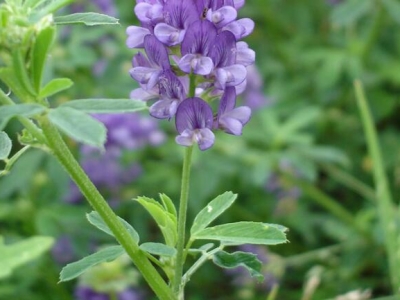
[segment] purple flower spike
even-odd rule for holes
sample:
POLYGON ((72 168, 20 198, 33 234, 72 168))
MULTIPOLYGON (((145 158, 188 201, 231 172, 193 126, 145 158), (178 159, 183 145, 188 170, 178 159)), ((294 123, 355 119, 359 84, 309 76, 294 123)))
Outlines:
POLYGON ((186 99, 179 105, 176 115, 176 128, 180 135, 176 137, 176 142, 181 145, 186 146, 190 146, 197 143, 201 151, 203 151, 209 148, 214 144, 215 136, 211 130, 213 123, 213 115, 211 107, 206 102, 200 98, 195 97, 186 99))
POLYGON ((249 120, 251 115, 251 110, 248 106, 243 106, 235 108, 236 100, 236 93, 234 87, 227 87, 221 101, 218 114, 218 127, 222 129, 227 133, 235 135, 241 135, 243 127, 249 120))

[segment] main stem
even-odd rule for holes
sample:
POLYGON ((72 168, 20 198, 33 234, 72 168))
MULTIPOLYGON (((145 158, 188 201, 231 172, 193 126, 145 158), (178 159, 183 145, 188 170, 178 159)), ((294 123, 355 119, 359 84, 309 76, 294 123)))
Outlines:
POLYGON ((181 284, 183 272, 184 258, 185 238, 186 220, 188 203, 189 189, 190 175, 191 161, 193 146, 189 146, 191 147, 186 148, 185 153, 183 164, 182 176, 181 191, 179 208, 178 223, 178 232, 177 251, 175 269, 175 274, 173 282, 173 290, 178 300, 183 300, 183 287, 181 284))
POLYGON ((48 144, 54 155, 67 171, 77 185, 92 207, 96 210, 112 232, 117 240, 124 249, 155 293, 160 300, 176 300, 171 290, 163 279, 145 255, 119 220, 108 204, 80 166, 65 143, 58 131, 50 122, 47 117, 43 117, 40 121, 44 135, 47 138, 48 144))

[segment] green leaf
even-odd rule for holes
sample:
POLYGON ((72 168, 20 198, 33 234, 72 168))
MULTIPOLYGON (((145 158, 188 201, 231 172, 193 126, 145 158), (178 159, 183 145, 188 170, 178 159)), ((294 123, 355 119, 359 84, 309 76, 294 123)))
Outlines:
POLYGON ((72 24, 84 24, 88 26, 101 25, 117 25, 119 24, 118 19, 115 18, 107 15, 95 13, 89 12, 91 13, 77 13, 63 16, 55 17, 54 20, 55 24, 59 25, 72 24))
POLYGON ((12 145, 11 139, 9 137, 6 132, 2 131, 0 133, 0 160, 4 160, 7 159, 11 151, 12 145))
POLYGON ((225 192, 224 194, 220 195, 213 200, 204 208, 199 212, 194 221, 191 230, 191 234, 193 235, 207 227, 209 224, 219 216, 227 209, 231 206, 237 197, 237 194, 233 194, 232 192, 225 192))
POLYGON ((392 19, 398 23, 400 23, 400 3, 396 0, 382 0, 382 3, 384 7, 385 7, 387 12, 392 18, 392 19))
POLYGON ((72 80, 71 80, 67 78, 58 78, 52 80, 41 89, 39 95, 40 98, 45 98, 67 89, 70 88, 73 84, 72 80))
POLYGON ((144 243, 140 245, 140 249, 149 253, 153 255, 164 256, 169 257, 173 257, 176 253, 176 249, 174 248, 161 243, 157 243, 149 242, 148 243, 144 243))
POLYGON ((10 245, 4 245, 2 238, 0 236, 0 279, 10 275, 15 268, 20 266, 35 259, 46 251, 52 246, 53 242, 53 238, 47 237, 35 236, 27 239, 10 245))
POLYGON ((110 262, 114 260, 126 252, 124 250, 120 245, 116 246, 112 246, 105 248, 78 261, 67 265, 63 268, 60 274, 60 282, 68 281, 73 279, 84 273, 88 269, 98 264, 106 262, 110 262))
POLYGON ((15 49, 12 53, 13 63, 13 67, 16 77, 21 84, 25 91, 31 95, 34 96, 37 94, 34 89, 31 81, 28 75, 27 69, 23 56, 22 51, 18 49, 15 49))
POLYGON ((83 112, 67 107, 59 107, 59 108, 51 110, 48 116, 52 123, 56 125, 59 129, 66 133, 70 137, 80 142, 100 148, 102 148, 106 140, 106 129, 103 123, 100 122, 83 112))
POLYGON ((15 105, 9 105, 1 106, 0 113, 0 130, 4 129, 4 128, 10 119, 16 116, 20 116, 31 117, 44 111, 45 109, 46 108, 38 104, 17 104, 15 105))
POLYGON ((224 251, 219 251, 213 255, 213 263, 220 267, 229 269, 236 268, 241 266, 246 268, 249 272, 252 277, 256 277, 260 281, 264 279, 264 276, 260 273, 262 266, 262 262, 258 259, 256 255, 252 253, 238 251, 233 253, 228 253, 224 251))
POLYGON ((165 241, 168 246, 175 247, 177 240, 177 221, 176 216, 170 213, 158 202, 153 199, 146 197, 139 197, 135 200, 138 202, 147 210, 156 222, 160 229, 164 237, 165 241))
POLYGON ((73 2, 73 0, 48 0, 47 2, 46 0, 46 5, 40 7, 40 10, 37 10, 37 12, 32 14, 29 16, 29 20, 31 24, 34 24, 38 22, 44 17, 55 12, 61 8, 73 2))
POLYGON ((238 222, 236 223, 230 223, 207 228, 195 233, 191 238, 196 239, 217 240, 223 243, 230 245, 253 244, 274 245, 287 242, 285 231, 285 227, 273 224, 260 223, 256 222, 238 222))
POLYGON ((55 31, 55 27, 46 27, 45 29, 41 30, 35 40, 32 50, 32 78, 34 89, 38 92, 40 91, 41 87, 43 70, 45 65, 48 52, 51 46, 54 39, 55 31))
POLYGON ((69 101, 61 105, 61 107, 69 107, 81 111, 88 113, 115 113, 134 112, 144 110, 148 108, 145 102, 137 100, 125 99, 82 99, 80 100, 75 100, 69 101))
POLYGON ((26 101, 33 100, 32 96, 31 94, 27 92, 22 83, 17 77, 16 74, 12 68, 0 68, 0 80, 2 80, 11 90, 21 101, 26 101))
POLYGON ((332 12, 331 17, 331 22, 337 25, 342 26, 348 25, 356 22, 360 18, 367 14, 371 9, 375 3, 373 1, 359 0, 349 0, 341 3, 336 6, 332 12))
MULTIPOLYGON (((85 215, 90 223, 102 231, 112 236, 114 236, 114 235, 111 231, 108 226, 103 220, 100 215, 95 211, 93 211, 85 215)), ((135 229, 126 221, 122 218, 118 217, 123 226, 127 229, 129 233, 136 243, 139 243, 139 235, 135 229)))
POLYGON ((170 213, 176 217, 177 217, 177 213, 176 208, 174 204, 170 198, 166 195, 165 194, 161 194, 159 195, 165 209, 170 213))

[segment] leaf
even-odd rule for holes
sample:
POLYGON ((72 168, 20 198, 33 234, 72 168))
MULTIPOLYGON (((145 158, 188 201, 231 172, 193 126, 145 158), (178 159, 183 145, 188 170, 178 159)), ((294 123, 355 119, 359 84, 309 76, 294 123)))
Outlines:
POLYGON ((7 159, 11 151, 12 145, 11 139, 9 137, 6 132, 2 131, 0 133, 0 160, 4 160, 7 159))
POLYGON ((15 268, 35 259, 46 251, 52 246, 53 242, 53 238, 47 237, 36 236, 24 240, 10 245, 3 245, 3 240, 0 236, 0 279, 10 275, 15 268))
POLYGON ((61 107, 69 107, 81 111, 88 113, 115 113, 134 112, 144 110, 148 108, 145 102, 137 100, 125 99, 82 99, 80 100, 75 100, 69 101, 61 105, 61 107))
POLYGON ((357 21, 369 11, 370 11, 374 3, 373 1, 359 0, 349 0, 341 3, 336 6, 332 12, 331 17, 331 22, 337 25, 342 26, 348 25, 357 21))
POLYGON ((197 214, 193 223, 191 230, 191 234, 193 235, 207 227, 207 226, 227 209, 231 206, 237 197, 237 194, 233 194, 232 192, 225 192, 224 194, 220 195, 213 200, 204 208, 197 214))
POLYGON ((262 266, 262 262, 258 259, 256 255, 252 253, 238 251, 233 253, 228 253, 224 251, 219 251, 213 255, 213 262, 218 266, 224 268, 231 269, 236 268, 241 266, 246 268, 249 272, 252 277, 256 277, 260 281, 264 279, 264 276, 260 273, 262 266))
POLYGON ((19 99, 24 101, 33 100, 32 95, 26 91, 26 90, 23 85, 17 77, 13 69, 11 68, 0 68, 0 80, 2 80, 11 90, 19 99))
POLYGON ((24 60, 23 57, 22 51, 18 49, 16 49, 12 52, 13 64, 13 69, 16 76, 16 77, 21 84, 25 91, 31 95, 34 96, 37 94, 34 89, 31 81, 29 77, 27 72, 27 68, 24 60))
POLYGON ((161 243, 157 243, 149 242, 148 243, 144 243, 140 245, 140 249, 149 253, 153 255, 164 256, 169 257, 173 257, 176 253, 176 249, 174 248, 161 243))
MULTIPOLYGON (((95 211, 93 211, 85 215, 90 223, 102 231, 112 236, 114 236, 114 235, 111 231, 108 226, 103 220, 100 215, 95 211)), ((127 230, 136 243, 139 243, 139 235, 135 229, 126 221, 119 217, 118 218, 122 224, 127 230)))
POLYGON ((54 39, 55 31, 55 27, 47 27, 41 30, 35 40, 32 50, 32 78, 34 89, 38 92, 40 91, 41 87, 43 70, 44 68, 48 52, 51 46, 54 39))
POLYGON ((135 200, 138 202, 147 210, 156 222, 160 229, 164 237, 165 241, 167 245, 173 247, 176 245, 177 237, 177 220, 175 216, 167 211, 163 206, 152 198, 144 197, 139 197, 135 200))
POLYGON ((198 239, 217 240, 223 243, 230 245, 253 244, 274 245, 287 242, 285 231, 285 227, 272 224, 253 222, 239 222, 235 223, 230 223, 207 228, 195 233, 191 238, 198 239))
POLYGON ((119 20, 113 17, 103 14, 101 14, 89 12, 90 13, 77 13, 63 16, 59 16, 54 18, 54 23, 58 25, 73 24, 83 24, 88 26, 101 25, 117 25, 119 24, 119 20))
POLYGON ((103 249, 95 253, 85 257, 82 259, 73 263, 66 265, 62 270, 60 274, 60 282, 68 281, 74 279, 82 274, 88 269, 98 264, 106 262, 110 262, 114 260, 126 252, 124 250, 120 245, 116 246, 111 246, 103 249))
POLYGON ((47 4, 39 8, 41 9, 36 11, 38 12, 32 14, 29 16, 29 20, 31 24, 34 24, 38 22, 44 17, 50 14, 52 14, 61 8, 73 2, 73 0, 50 0, 45 2, 47 4))
POLYGON ((69 88, 73 85, 73 81, 67 78, 58 78, 52 80, 41 89, 39 95, 40 98, 45 98, 55 94, 61 91, 65 90, 69 88))
POLYGON ((392 19, 398 23, 400 23, 400 3, 396 0, 382 0, 382 3, 384 7, 385 7, 387 12, 392 18, 392 19))
POLYGON ((52 123, 56 125, 58 128, 64 132, 70 137, 80 142, 100 148, 102 148, 106 140, 106 129, 103 123, 100 122, 83 112, 67 107, 60 107, 55 109, 51 110, 48 116, 52 123))
POLYGON ((7 105, 1 106, 0 113, 0 130, 4 129, 4 128, 10 119, 16 116, 20 116, 31 117, 44 111, 45 107, 38 104, 18 104, 14 105, 7 105))
POLYGON ((177 217, 177 213, 176 208, 174 204, 170 198, 166 195, 165 194, 161 194, 159 195, 165 209, 170 213, 176 217, 177 217))

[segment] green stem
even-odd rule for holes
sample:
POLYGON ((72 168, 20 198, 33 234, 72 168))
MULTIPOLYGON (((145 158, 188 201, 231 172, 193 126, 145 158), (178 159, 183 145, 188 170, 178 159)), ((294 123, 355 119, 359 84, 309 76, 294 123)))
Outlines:
POLYGON ((47 117, 42 117, 40 121, 44 133, 48 141, 48 145, 53 152, 54 155, 67 171, 77 185, 92 207, 96 210, 112 232, 117 240, 125 250, 145 279, 158 297, 163 300, 176 300, 171 290, 151 263, 143 252, 140 250, 138 245, 133 239, 129 233, 119 220, 108 204, 101 195, 80 166, 65 143, 57 129, 51 124, 47 117))
POLYGON ((336 244, 338 245, 334 245, 314 250, 292 256, 286 257, 284 261, 286 267, 294 267, 294 268, 302 265, 317 261, 318 260, 323 261, 329 259, 329 257, 335 253, 340 251, 346 245, 342 244, 336 244))
POLYGON ((181 284, 183 271, 184 259, 185 236, 186 222, 187 211, 188 203, 189 189, 190 175, 191 161, 193 146, 191 146, 186 148, 185 153, 183 164, 182 176, 181 191, 179 208, 178 223, 178 232, 177 251, 175 269, 175 274, 173 282, 173 290, 175 294, 179 300, 183 300, 183 287, 181 284), (182 297, 181 299, 178 297, 182 297))
POLYGON ((397 295, 400 291, 399 289, 400 285, 400 251, 398 251, 398 245, 400 245, 400 235, 397 229, 396 220, 398 214, 398 208, 394 205, 386 176, 380 147, 376 130, 373 121, 371 112, 368 106, 361 81, 357 80, 354 83, 357 102, 361 116, 366 137, 369 152, 373 162, 373 170, 375 185, 378 212, 378 216, 383 230, 386 250, 388 257, 391 281, 393 290, 397 295))

